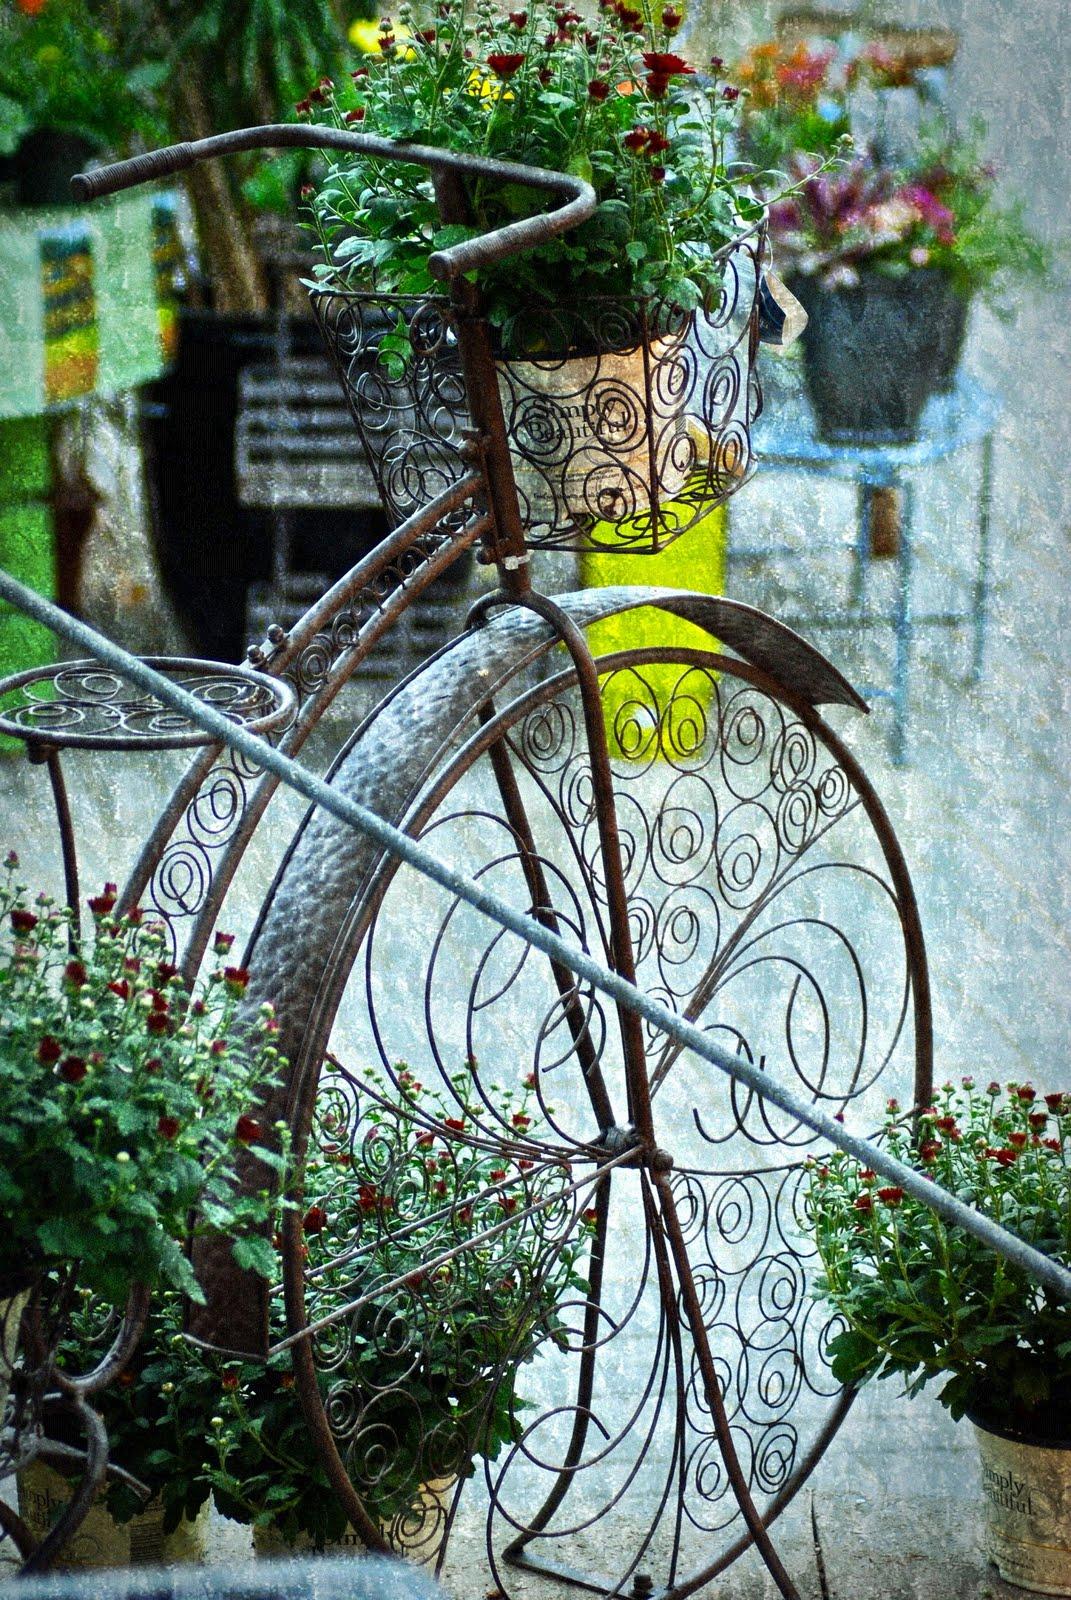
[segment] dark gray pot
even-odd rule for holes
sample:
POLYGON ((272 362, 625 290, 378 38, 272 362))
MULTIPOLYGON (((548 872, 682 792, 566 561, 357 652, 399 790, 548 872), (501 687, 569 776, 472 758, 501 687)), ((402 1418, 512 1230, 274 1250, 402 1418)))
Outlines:
POLYGON ((809 322, 802 336, 805 378, 820 438, 831 443, 896 444, 914 441, 924 406, 937 387, 947 325, 957 298, 947 273, 925 267, 900 278, 864 272, 857 287, 825 289, 812 278, 795 277, 788 286, 807 310, 809 322))

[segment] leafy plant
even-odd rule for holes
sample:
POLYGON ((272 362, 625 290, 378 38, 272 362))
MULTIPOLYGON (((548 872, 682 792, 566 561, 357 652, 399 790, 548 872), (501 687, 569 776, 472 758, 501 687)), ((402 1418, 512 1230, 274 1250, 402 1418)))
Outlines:
MULTIPOLYGON (((371 1514, 387 1522, 410 1515, 424 1482, 471 1473, 473 1456, 491 1459, 519 1436, 518 1370, 543 1340, 564 1340, 560 1311, 566 1293, 587 1288, 576 1270, 594 1214, 582 1217, 579 1238, 539 1225, 521 1213, 561 1183, 557 1173, 534 1173, 532 1162, 505 1142, 473 1148, 449 1141, 449 1129, 461 1130, 466 1117, 454 1100, 477 1096, 469 1071, 455 1075, 450 1105, 403 1068, 398 1075, 406 1103, 394 1105, 372 1092, 351 1147, 330 1108, 322 1114, 305 1167, 303 1224, 310 1316, 326 1318, 358 1298, 364 1301, 323 1336, 334 1357, 319 1364, 318 1383, 330 1413, 332 1400, 353 1416, 348 1466, 371 1514), (439 1137, 428 1132, 429 1118, 443 1131, 439 1137)), ((345 1520, 315 1451, 293 1383, 289 1354, 281 1352, 264 1365, 216 1363, 219 1385, 211 1481, 217 1506, 228 1517, 278 1529, 290 1542, 304 1534, 318 1544, 341 1537, 345 1520)), ((482 1092, 525 1141, 539 1128, 529 1088, 482 1092)), ((284 1335, 281 1307, 276 1312, 275 1336, 284 1335)))
POLYGON ((116 3, 91 8, 82 0, 21 0, 0 13, 0 154, 10 154, 25 135, 36 129, 55 129, 77 134, 107 153, 123 154, 135 136, 150 141, 160 137, 162 129, 155 102, 160 88, 161 68, 141 55, 145 33, 135 14, 125 18, 126 26, 116 27, 116 3))
MULTIPOLYGON (((519 311, 529 329, 543 311, 597 296, 653 296, 677 308, 694 309, 721 293, 722 269, 716 250, 758 222, 763 214, 744 173, 729 165, 725 145, 737 119, 738 89, 719 76, 723 63, 716 57, 704 77, 673 48, 682 12, 667 3, 658 19, 619 0, 606 0, 589 20, 560 0, 536 0, 507 14, 488 0, 439 0, 434 27, 415 28, 404 6, 399 27, 382 20, 377 55, 362 62, 341 87, 323 78, 296 109, 312 121, 570 173, 591 182, 599 202, 594 216, 578 229, 478 274, 492 324, 506 330, 519 311)), ((545 197, 524 186, 480 178, 469 189, 471 221, 441 224, 428 175, 410 165, 346 156, 331 160, 325 178, 306 192, 319 251, 318 281, 415 296, 437 287, 427 272, 428 253, 545 209, 545 197)))
POLYGON ((917 150, 910 160, 894 165, 880 158, 873 143, 861 135, 860 107, 885 91, 917 88, 917 69, 908 58, 873 42, 850 54, 801 41, 793 45, 771 40, 755 47, 734 69, 744 92, 740 137, 742 154, 760 166, 780 171, 797 184, 795 192, 771 203, 770 231, 780 269, 819 278, 827 288, 855 286, 863 269, 901 277, 925 267, 944 270, 964 298, 978 292, 994 303, 1012 281, 1042 280, 1051 268, 1052 254, 1026 225, 1022 202, 999 200, 996 169, 984 158, 985 122, 976 117, 966 133, 958 133, 946 118, 925 110, 920 96, 917 150), (847 136, 855 141, 857 158, 842 172, 820 171, 816 156, 847 136))
MULTIPOLYGON (((163 1532, 172 1533, 183 1517, 194 1518, 211 1493, 204 1471, 212 1440, 210 1421, 218 1391, 218 1376, 198 1358, 182 1333, 182 1296, 166 1289, 154 1299, 145 1330, 129 1364, 116 1381, 94 1397, 93 1404, 103 1420, 108 1437, 110 1460, 138 1479, 163 1505, 163 1532)), ((72 1317, 69 1332, 57 1354, 57 1363, 73 1372, 85 1372, 104 1351, 115 1317, 83 1290, 72 1317)), ((125 1482, 109 1477, 106 1507, 117 1521, 124 1522, 145 1509, 145 1500, 125 1482)))
MULTIPOLYGON (((76 1266, 79 1283, 118 1304, 133 1284, 167 1284, 202 1298, 183 1248, 194 1210, 203 1228, 233 1234, 235 1260, 263 1273, 274 1269, 273 1251, 259 1231, 275 1212, 269 1191, 243 1195, 232 1172, 236 1149, 252 1143, 275 1176, 285 1176, 285 1154, 264 1142, 269 1134, 248 1110, 279 1068, 270 1006, 249 1025, 240 1024, 236 1009, 248 977, 240 967, 219 967, 192 1001, 165 952, 164 933, 137 910, 116 918, 114 884, 88 900, 93 937, 76 938, 70 914, 43 896, 28 905, 25 887, 14 882, 18 859, 10 854, 0 885, 0 914, 5 936, 0 951, 0 1208, 6 1220, 0 1247, 0 1280, 23 1281, 63 1264, 76 1266)), ((226 955, 231 938, 219 935, 216 954, 226 955)))
MULTIPOLYGON (((807 1205, 823 1270, 816 1289, 845 1319, 846 1327, 830 1341, 833 1375, 845 1383, 899 1376, 911 1396, 940 1376, 946 1379, 938 1397, 956 1419, 967 1412, 995 1425, 1043 1437, 1071 1436, 1071 1308, 965 1230, 948 1225, 924 1204, 839 1153, 811 1166, 807 1205)), ((1060 1092, 1040 1096, 1030 1085, 992 1083, 983 1091, 967 1077, 959 1089, 946 1084, 934 1104, 919 1111, 914 1129, 895 1101, 890 1101, 883 1135, 887 1148, 1051 1257, 1071 1266, 1071 1095, 1060 1092)))

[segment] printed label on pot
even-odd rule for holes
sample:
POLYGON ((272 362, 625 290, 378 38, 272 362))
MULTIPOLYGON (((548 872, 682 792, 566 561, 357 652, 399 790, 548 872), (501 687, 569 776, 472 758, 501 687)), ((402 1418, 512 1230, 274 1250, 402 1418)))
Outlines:
POLYGON ((981 1486, 985 1504, 987 1553, 1007 1580, 1037 1593, 1071 1596, 1071 1451, 1027 1445, 993 1435, 975 1426, 981 1460, 981 1486))

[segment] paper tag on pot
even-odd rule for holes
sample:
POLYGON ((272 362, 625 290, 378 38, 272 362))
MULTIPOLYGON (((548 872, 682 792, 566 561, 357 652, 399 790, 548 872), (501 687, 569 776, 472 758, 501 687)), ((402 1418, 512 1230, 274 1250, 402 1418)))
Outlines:
POLYGON ((801 304, 774 272, 770 271, 764 274, 760 282, 758 298, 759 312, 759 338, 764 345, 775 350, 785 350, 795 343, 807 326, 808 315, 801 304))

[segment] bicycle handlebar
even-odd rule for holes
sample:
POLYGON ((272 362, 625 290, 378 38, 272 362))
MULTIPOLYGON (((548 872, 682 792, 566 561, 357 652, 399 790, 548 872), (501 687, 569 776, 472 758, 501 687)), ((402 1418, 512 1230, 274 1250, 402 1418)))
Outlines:
POLYGON ((597 206, 594 191, 586 181, 561 173, 436 148, 408 144, 347 130, 290 124, 276 124, 233 131, 148 152, 71 179, 73 199, 81 203, 179 173, 201 161, 244 151, 289 148, 334 149, 418 165, 429 169, 523 184, 558 196, 561 202, 554 210, 510 223, 485 235, 431 254, 428 268, 437 279, 446 280, 542 244, 588 219, 597 206))

